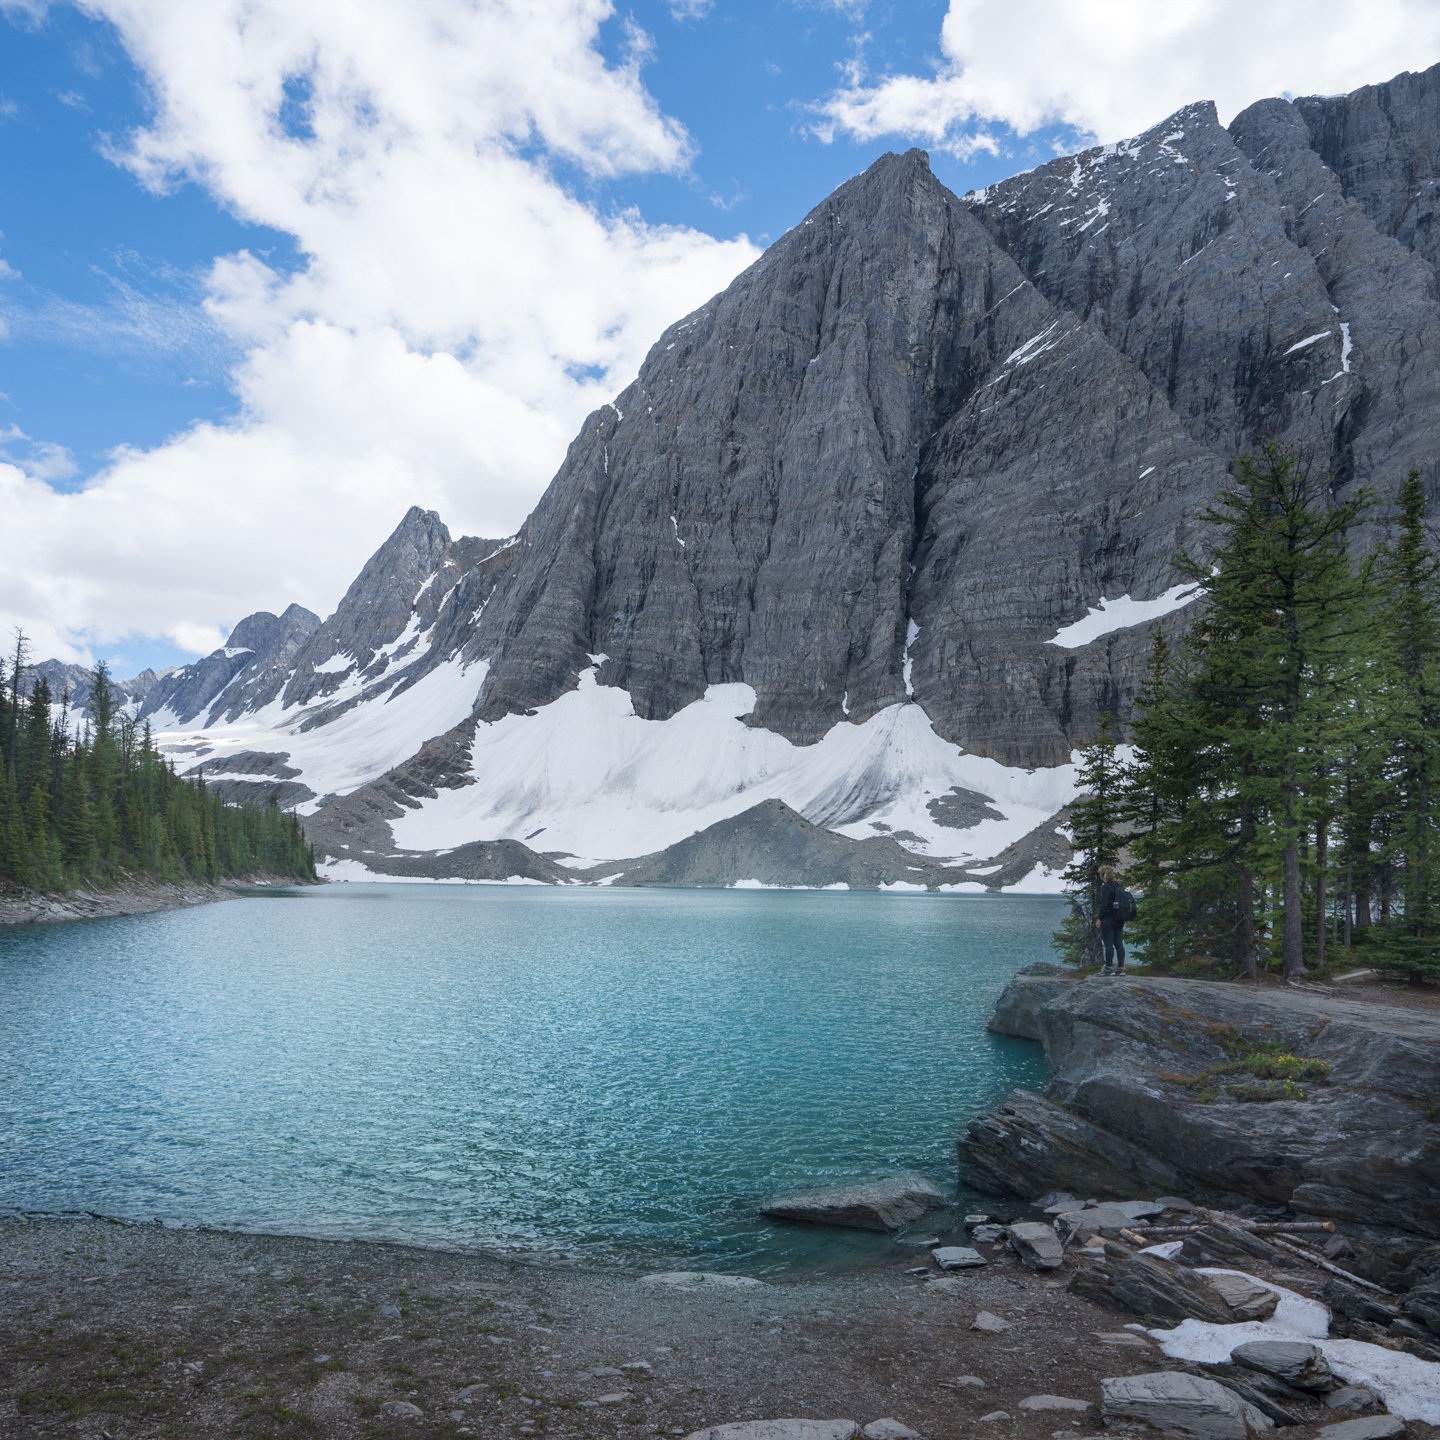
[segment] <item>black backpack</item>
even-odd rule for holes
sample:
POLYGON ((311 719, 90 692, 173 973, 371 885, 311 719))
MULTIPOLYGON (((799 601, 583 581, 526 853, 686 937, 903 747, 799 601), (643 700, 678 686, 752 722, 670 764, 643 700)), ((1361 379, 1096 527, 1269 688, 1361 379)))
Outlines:
POLYGON ((1133 895, 1127 890, 1117 885, 1117 892, 1113 903, 1114 913, 1114 918, 1123 923, 1134 920, 1138 912, 1138 904, 1133 895))

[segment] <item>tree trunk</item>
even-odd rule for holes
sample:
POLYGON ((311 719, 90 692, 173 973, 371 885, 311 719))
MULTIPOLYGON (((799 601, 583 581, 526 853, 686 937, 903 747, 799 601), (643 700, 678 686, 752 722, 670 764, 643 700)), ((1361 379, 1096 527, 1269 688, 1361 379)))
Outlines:
POLYGON ((1289 980, 1303 976, 1306 972, 1303 954, 1303 924, 1300 859, 1298 838, 1293 833, 1283 849, 1283 978, 1289 980))
POLYGON ((1317 937, 1316 966, 1323 969, 1326 963, 1326 953, 1328 922, 1327 906, 1327 873, 1328 835, 1324 819, 1317 822, 1315 851, 1316 859, 1317 937))
POLYGON ((1343 941, 1345 950, 1348 955, 1352 947, 1353 930, 1352 917, 1356 898, 1354 893, 1353 860, 1347 862, 1346 873, 1346 883, 1344 929, 1343 941))

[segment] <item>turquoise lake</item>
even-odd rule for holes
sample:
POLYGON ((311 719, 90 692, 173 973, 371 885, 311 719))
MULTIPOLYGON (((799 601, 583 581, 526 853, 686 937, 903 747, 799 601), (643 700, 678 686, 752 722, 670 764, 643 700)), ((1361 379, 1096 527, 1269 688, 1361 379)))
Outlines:
POLYGON ((917 1168, 951 1192, 957 1184, 955 1140, 968 1119, 1014 1085, 1044 1086, 1040 1047, 987 1033, 984 1025, 1000 988, 1019 966, 1047 957, 1063 903, 1055 898, 404 885, 337 885, 273 893, 163 915, 0 930, 0 1208, 30 1212, 87 1211, 134 1220, 492 1250, 539 1258, 758 1271, 863 1265, 886 1256, 884 1238, 765 1221, 754 1208, 768 1194, 917 1168))

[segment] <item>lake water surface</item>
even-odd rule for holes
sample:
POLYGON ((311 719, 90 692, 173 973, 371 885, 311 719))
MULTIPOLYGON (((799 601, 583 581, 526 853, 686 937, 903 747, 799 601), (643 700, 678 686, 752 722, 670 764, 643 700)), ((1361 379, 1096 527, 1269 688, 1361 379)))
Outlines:
POLYGON ((753 1206, 768 1193, 918 1168, 950 1191, 956 1184, 955 1138, 969 1118, 1013 1085, 1044 1085, 1040 1047, 988 1034, 984 1024, 1001 985, 1021 965, 1044 958, 1063 903, 1056 898, 408 885, 340 885, 283 892, 155 916, 0 930, 0 1206, 27 1211, 85 1210, 140 1220, 706 1268, 831 1268, 878 1259, 888 1241, 763 1221, 753 1206))

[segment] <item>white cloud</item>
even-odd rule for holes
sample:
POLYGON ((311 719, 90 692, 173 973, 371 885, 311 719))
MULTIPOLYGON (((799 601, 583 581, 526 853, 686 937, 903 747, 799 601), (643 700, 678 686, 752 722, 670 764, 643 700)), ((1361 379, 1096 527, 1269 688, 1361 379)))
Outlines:
POLYGON ((1142 131, 1192 100, 1213 99, 1224 122, 1253 101, 1275 95, 1345 92, 1440 60, 1440 6, 1428 0, 1210 0, 1057 0, 952 0, 940 36, 941 59, 933 75, 854 76, 817 106, 814 132, 827 141, 842 133, 865 141, 896 134, 967 156, 997 146, 989 127, 1002 124, 1023 135, 1057 123, 1106 143, 1142 131))
POLYGON ((0 618, 76 650, 140 631, 193 647, 255 608, 279 609, 294 599, 325 614, 368 554, 413 502, 438 509, 454 531, 508 535, 531 508, 585 414, 625 384, 662 328, 721 288, 759 252, 744 238, 729 243, 588 203, 582 189, 624 172, 684 172, 693 146, 683 127, 661 113, 639 78, 651 41, 629 23, 619 64, 607 64, 598 47, 609 0, 486 0, 224 0, 197 6, 162 0, 83 0, 87 11, 110 20, 153 91, 154 123, 117 144, 113 156, 156 192, 194 180, 242 218, 293 234, 304 265, 289 273, 248 252, 216 258, 188 342, 233 347, 240 415, 232 425, 198 424, 152 451, 124 449, 82 490, 60 495, 18 465, 0 465, 0 515, 28 538, 23 558, 0 574, 0 618))

